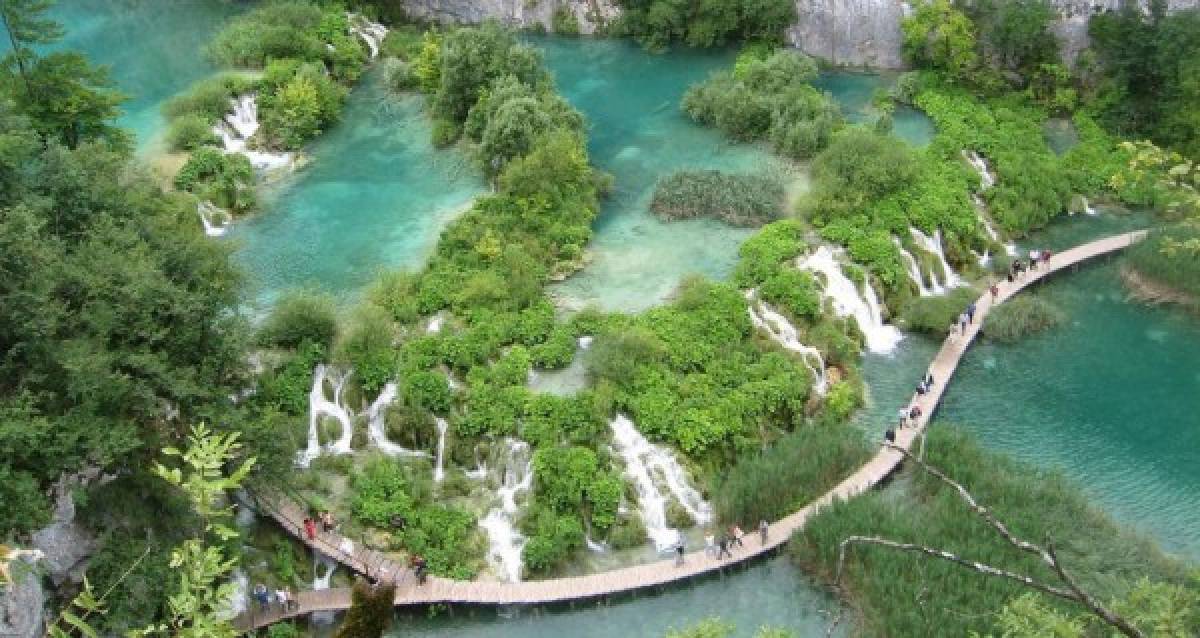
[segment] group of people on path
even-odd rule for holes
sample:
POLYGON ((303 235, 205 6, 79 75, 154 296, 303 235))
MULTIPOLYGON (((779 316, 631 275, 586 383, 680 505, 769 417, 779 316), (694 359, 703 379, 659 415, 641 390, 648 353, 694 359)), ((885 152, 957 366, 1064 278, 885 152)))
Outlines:
POLYGON ((316 518, 310 516, 303 519, 303 525, 306 537, 310 541, 316 541, 317 525, 320 524, 322 531, 328 534, 336 530, 337 526, 336 521, 331 512, 325 511, 319 514, 316 518))
POLYGON ((1026 271, 1034 271, 1038 269, 1039 264, 1047 265, 1052 257, 1052 251, 1048 250, 1030 250, 1028 262, 1021 259, 1014 259, 1010 265, 1009 271, 1007 275, 1007 281, 1010 283, 1020 280, 1026 271))
MULTIPOLYGON (((745 547, 743 540, 747 534, 736 524, 729 527, 727 531, 718 537, 712 533, 705 535, 705 555, 710 558, 721 560, 728 558, 733 559, 732 549, 736 547, 745 547)), ((760 521, 758 528, 761 544, 766 545, 768 538, 769 524, 765 519, 760 521)), ((682 539, 676 547, 676 566, 683 565, 684 547, 682 539)))
POLYGON ((283 588, 272 591, 263 583, 259 583, 255 585, 253 592, 254 599, 259 603, 260 611, 265 612, 269 610, 272 604, 278 604, 281 613, 285 613, 293 609, 298 608, 298 603, 288 588, 283 588))
MULTIPOLYGON (((915 400, 906 407, 900 407, 897 412, 898 422, 898 428, 902 429, 909 426, 916 427, 920 418, 923 414, 923 407, 915 400)), ((918 397, 923 396, 933 389, 935 381, 932 373, 928 372, 917 384, 915 393, 918 397)), ((889 426, 885 429, 884 439, 887 443, 894 444, 896 440, 896 428, 889 426)))

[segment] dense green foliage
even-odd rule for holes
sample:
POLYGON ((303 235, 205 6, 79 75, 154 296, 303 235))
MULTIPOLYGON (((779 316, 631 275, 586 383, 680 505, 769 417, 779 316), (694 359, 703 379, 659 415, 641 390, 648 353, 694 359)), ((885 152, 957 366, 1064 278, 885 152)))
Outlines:
POLYGON ((226 154, 215 148, 206 146, 198 149, 191 155, 175 177, 174 184, 177 189, 195 194, 199 198, 229 211, 243 212, 255 207, 257 201, 254 169, 244 154, 226 154))
POLYGON ((333 298, 327 294, 313 291, 296 290, 285 293, 276 301, 269 315, 258 328, 258 340, 263 346, 297 348, 306 342, 316 344, 326 349, 331 348, 337 329, 337 317, 333 298))
POLYGON ((381 638, 392 622, 394 613, 393 609, 397 587, 393 584, 372 585, 359 578, 354 584, 351 595, 351 606, 335 634, 335 638, 381 638))
POLYGON ((1089 35, 1093 45, 1092 50, 1101 69, 1096 105, 1106 126, 1122 135, 1146 137, 1194 158, 1200 157, 1200 85, 1196 79, 1200 69, 1200 10, 1193 9, 1166 13, 1166 2, 1157 0, 1149 3, 1149 11, 1144 13, 1139 6, 1127 5, 1120 10, 1097 15, 1089 23, 1089 35))
POLYGON ((792 0, 705 0, 698 2, 683 0, 618 0, 623 12, 615 30, 619 34, 633 36, 647 48, 662 49, 676 40, 695 47, 710 47, 738 40, 761 40, 774 42, 782 40, 784 30, 796 21, 796 9, 792 0))
POLYGON ((816 90, 810 83, 817 75, 817 66, 811 58, 791 49, 782 49, 772 53, 761 47, 749 47, 739 56, 733 71, 717 73, 703 83, 691 87, 684 96, 682 104, 684 111, 697 122, 716 127, 735 140, 745 141, 768 139, 780 154, 799 159, 809 158, 827 145, 832 135, 843 124, 840 110, 832 98, 816 90))
POLYGON ((1020 295, 1008 301, 989 312, 982 330, 986 339, 1009 343, 1016 342, 1028 335, 1054 328, 1065 320, 1065 315, 1058 307, 1039 296, 1030 293, 1020 295))
POLYGON ((1164 285, 1175 291, 1181 292, 1192 300, 1193 305, 1200 303, 1200 225, 1192 221, 1154 230, 1147 238, 1126 250, 1127 265, 1140 276, 1153 283, 1164 285))
POLYGON ((902 314, 905 327, 911 330, 921 332, 939 337, 943 337, 948 334, 951 324, 956 323, 969 304, 975 302, 980 292, 970 287, 960 287, 951 290, 946 295, 916 298, 906 305, 902 314))
POLYGON ((762 520, 775 521, 817 498, 842 480, 869 457, 869 449, 863 440, 861 431, 839 424, 805 426, 781 437, 757 455, 741 458, 718 483, 714 490, 714 503, 719 520, 730 524, 739 523, 748 530, 762 520))
MULTIPOLYGON (((1187 576, 1179 565, 1168 561, 1151 543, 1119 529, 1110 519, 1090 506, 1080 490, 1053 472, 1042 471, 986 451, 949 426, 935 424, 928 434, 924 460, 966 486, 974 496, 1017 535, 1040 543, 1050 536, 1069 572, 1104 600, 1123 595, 1125 587, 1143 577, 1182 584, 1187 576)), ((966 507, 957 492, 926 473, 918 471, 890 489, 868 493, 822 510, 795 538, 790 546, 798 563, 829 579, 837 567, 840 542, 850 535, 870 535, 944 549, 983 563, 1031 575, 1047 583, 1055 580, 1045 565, 1035 557, 1015 549, 966 507)), ((1028 590, 1005 579, 985 576, 944 561, 870 545, 850 547, 841 583, 862 618, 864 635, 961 636, 997 630, 997 611, 1028 590)), ((1053 609, 1077 611, 1059 600, 1045 599, 1053 609)), ((1192 619, 1189 634, 1198 629, 1192 619)))
POLYGON ((737 226, 758 226, 774 220, 783 214, 785 194, 784 186, 777 180, 766 176, 729 174, 716 171, 679 171, 658 181, 650 206, 651 210, 661 218, 672 220, 700 217, 713 217, 737 226))

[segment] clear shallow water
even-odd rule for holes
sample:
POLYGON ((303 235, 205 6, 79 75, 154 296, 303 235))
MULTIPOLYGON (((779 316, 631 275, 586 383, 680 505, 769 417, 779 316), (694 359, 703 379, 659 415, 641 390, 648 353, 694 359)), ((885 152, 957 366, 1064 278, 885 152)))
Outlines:
MULTIPOLYGON (((139 150, 144 150, 163 132, 164 122, 160 110, 164 101, 216 70, 201 50, 228 17, 242 10, 243 3, 197 0, 60 0, 49 14, 65 26, 66 35, 54 48, 74 50, 84 54, 94 63, 110 65, 112 76, 121 91, 130 97, 118 122, 136 135, 139 150)), ((7 52, 7 41, 0 51, 7 52)))
POLYGON ((583 603, 570 607, 508 609, 499 611, 480 609, 471 614, 459 608, 454 616, 431 617, 402 615, 387 636, 419 636, 430 638, 550 637, 571 636, 575 638, 650 638, 661 636, 670 628, 682 628, 715 615, 738 626, 734 636, 749 638, 763 625, 790 629, 800 638, 824 636, 834 602, 823 591, 814 588, 783 556, 764 561, 750 568, 733 570, 722 576, 698 581, 686 586, 669 588, 659 594, 648 592, 627 599, 601 603, 583 603))
POLYGON ((385 98, 378 69, 366 74, 348 100, 341 121, 309 147, 310 163, 264 193, 263 212, 235 225, 230 237, 241 244, 236 258, 249 273, 258 303, 268 303, 283 290, 312 285, 344 297, 352 296, 382 268, 418 269, 427 259, 443 226, 485 188, 480 174, 466 156, 454 150, 437 150, 430 144, 430 125, 418 96, 396 100, 385 98))
MULTIPOLYGON (((880 115, 872 105, 872 98, 878 90, 891 88, 897 75, 832 70, 822 72, 813 84, 819 89, 830 93, 840 105, 848 121, 856 123, 873 122, 880 115)), ((925 114, 908 106, 899 106, 893 114, 893 134, 916 146, 924 146, 931 141, 936 132, 936 128, 932 120, 925 114)))

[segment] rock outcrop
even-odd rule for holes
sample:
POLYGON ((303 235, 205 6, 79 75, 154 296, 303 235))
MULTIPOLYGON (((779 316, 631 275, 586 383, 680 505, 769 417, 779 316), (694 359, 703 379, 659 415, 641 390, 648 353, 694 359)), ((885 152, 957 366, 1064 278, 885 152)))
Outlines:
POLYGON ((63 476, 54 486, 52 492, 55 499, 55 510, 50 524, 32 534, 32 545, 46 555, 41 565, 56 587, 68 581, 81 582, 86 560, 95 550, 95 540, 89 531, 75 520, 75 504, 71 492, 77 487, 98 479, 103 482, 112 478, 101 476, 99 469, 88 469, 76 475, 63 476))
POLYGON ((28 564, 28 569, 14 570, 14 582, 9 586, 0 587, 0 636, 20 638, 38 638, 43 635, 45 616, 46 599, 37 566, 28 564))

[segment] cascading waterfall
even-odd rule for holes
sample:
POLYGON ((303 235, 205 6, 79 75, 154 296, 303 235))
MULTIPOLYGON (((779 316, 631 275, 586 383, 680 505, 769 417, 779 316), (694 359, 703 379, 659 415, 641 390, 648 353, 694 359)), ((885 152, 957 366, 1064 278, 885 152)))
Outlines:
MULTIPOLYGON (((985 232, 992 241, 999 243, 1000 241, 999 235, 992 224, 987 213, 987 206, 977 194, 973 194, 972 199, 978 212, 978 216, 985 232)), ((1009 256, 1013 256, 1017 255, 1017 247, 1011 242, 1003 244, 1006 252, 1009 256)))
MULTIPOLYGON (((312 586, 313 591, 330 589, 331 581, 338 564, 335 560, 313 549, 314 559, 314 578, 312 586)), ((328 611, 312 612, 310 620, 313 624, 320 625, 333 624, 336 612, 328 611)))
POLYGON ((933 288, 926 285, 920 266, 915 257, 905 248, 900 240, 894 237, 893 241, 906 265, 909 277, 917 286, 921 297, 944 294, 944 290, 933 278, 933 288))
POLYGON ((386 432, 386 409, 395 401, 398 389, 396 383, 387 383, 377 398, 369 407, 367 412, 368 430, 368 439, 371 444, 379 449, 386 455, 396 457, 415 457, 428 456, 426 452, 410 450, 392 442, 388 438, 386 432))
POLYGON ((287 152, 276 153, 248 149, 247 142, 259 129, 256 94, 250 93, 231 99, 231 110, 212 128, 213 132, 221 138, 224 151, 228 153, 242 153, 247 157, 254 168, 261 171, 269 171, 289 166, 294 156, 287 152))
POLYGON ((638 495, 638 505, 647 534, 659 552, 664 551, 678 544, 681 539, 681 532, 666 525, 666 512, 669 496, 673 496, 699 526, 713 521, 712 507, 688 482, 686 473, 670 450, 651 444, 636 428, 633 422, 619 413, 610 423, 616 449, 625 462, 625 473, 633 482, 638 495), (655 479, 656 474, 666 488, 665 493, 655 479))
POLYGON ((841 251, 835 251, 826 246, 820 246, 811 256, 798 258, 797 263, 800 268, 825 275, 823 294, 833 302, 834 311, 841 317, 854 317, 865 337, 867 347, 871 352, 884 353, 891 352, 903 337, 898 329, 884 323, 880 304, 872 286, 866 284, 861 292, 858 286, 845 275, 837 258, 841 251))
POLYGON ((521 576, 522 554, 527 539, 515 529, 518 510, 516 499, 518 493, 526 492, 531 488, 533 477, 532 455, 528 443, 514 439, 504 439, 503 458, 492 465, 500 472, 498 478, 500 485, 497 492, 501 505, 489 511, 479 524, 485 531, 489 540, 488 560, 499 577, 508 582, 518 582, 521 576))
POLYGON ((436 424, 438 435, 438 440, 436 450, 436 458, 433 476, 433 480, 438 483, 442 482, 445 474, 444 469, 444 456, 446 436, 448 428, 448 423, 444 418, 436 417, 436 424))
POLYGON ((302 467, 306 467, 323 452, 330 454, 348 454, 352 452, 351 443, 353 432, 351 416, 349 410, 341 404, 343 389, 352 372, 339 373, 336 369, 324 364, 318 364, 314 373, 314 379, 310 395, 310 407, 308 441, 306 449, 300 452, 297 464, 302 467), (342 428, 338 440, 331 442, 322 449, 319 439, 319 425, 323 417, 334 418, 342 428), (325 391, 325 383, 327 379, 333 386, 333 399, 327 398, 325 391))
POLYGON ((197 205, 197 212, 200 217, 206 235, 210 237, 219 237, 225 235, 229 228, 230 224, 230 217, 227 211, 221 209, 208 201, 200 201, 197 205))
POLYGON ((986 190, 995 185, 996 181, 995 177, 991 172, 988 164, 986 160, 974 150, 963 150, 962 155, 975 169, 979 173, 981 181, 981 190, 986 190))
POLYGON ((592 344, 595 337, 586 335, 578 337, 577 343, 580 350, 587 350, 592 344))
POLYGON ((828 378, 823 357, 817 348, 803 344, 799 340, 797 330, 785 317, 774 310, 766 303, 756 298, 755 291, 751 290, 744 293, 749 303, 747 308, 752 324, 785 349, 800 355, 800 359, 814 376, 813 390, 823 397, 828 389, 828 378), (815 365, 809 360, 815 358, 815 365))
MULTIPOLYGON (((945 277, 945 281, 941 285, 945 288, 954 288, 962 285, 963 281, 951 267, 945 257, 943 246, 939 229, 935 230, 932 238, 915 227, 910 227, 910 234, 922 249, 932 254, 937 258, 945 277)), ((937 284, 937 274, 931 271, 930 276, 933 283, 931 287, 937 284)))
POLYGON ((350 33, 362 39, 369 49, 370 58, 374 59, 378 56, 380 48, 389 30, 381 24, 373 22, 358 14, 347 13, 350 33))

